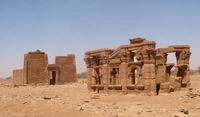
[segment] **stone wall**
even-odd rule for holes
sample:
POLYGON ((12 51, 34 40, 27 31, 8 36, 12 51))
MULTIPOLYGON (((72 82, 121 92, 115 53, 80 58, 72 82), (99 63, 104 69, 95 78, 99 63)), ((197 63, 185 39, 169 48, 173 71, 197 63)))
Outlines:
POLYGON ((48 83, 48 77, 46 71, 46 67, 48 63, 48 58, 47 54, 44 53, 46 52, 41 52, 38 50, 35 52, 30 52, 24 55, 24 82, 25 84, 38 83, 48 83))
POLYGON ((23 69, 19 69, 17 70, 13 70, 13 84, 20 85, 24 84, 23 83, 23 69))
POLYGON ((60 70, 60 83, 64 83, 75 82, 77 81, 76 71, 76 67, 75 56, 74 54, 68 54, 68 56, 56 56, 55 61, 55 63, 59 66, 60 70))

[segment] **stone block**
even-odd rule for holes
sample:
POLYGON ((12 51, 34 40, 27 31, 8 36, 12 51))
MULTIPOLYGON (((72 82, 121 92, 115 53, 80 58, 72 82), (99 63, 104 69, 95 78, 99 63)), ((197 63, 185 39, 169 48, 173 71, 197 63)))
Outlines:
POLYGON ((90 98, 93 99, 100 99, 100 97, 99 93, 93 92, 90 93, 90 98))

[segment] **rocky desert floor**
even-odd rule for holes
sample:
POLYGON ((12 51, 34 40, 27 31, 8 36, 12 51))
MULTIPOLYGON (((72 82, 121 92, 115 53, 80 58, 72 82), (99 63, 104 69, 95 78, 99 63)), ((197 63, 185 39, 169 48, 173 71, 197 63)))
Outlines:
POLYGON ((11 85, 12 80, 0 80, 0 117, 200 117, 200 77, 191 77, 191 86, 190 90, 182 90, 179 92, 173 92, 168 95, 151 96, 145 96, 134 94, 120 95, 122 94, 101 94, 99 99, 90 99, 90 94, 87 89, 87 85, 85 80, 80 80, 76 83, 73 83, 65 85, 34 86, 17 86, 11 85))

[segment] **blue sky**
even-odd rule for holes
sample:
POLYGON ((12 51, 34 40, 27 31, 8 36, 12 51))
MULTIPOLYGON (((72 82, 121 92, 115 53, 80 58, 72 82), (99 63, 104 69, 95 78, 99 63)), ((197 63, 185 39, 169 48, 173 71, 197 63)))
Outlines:
MULTIPOLYGON (((122 0, 0 0, 0 70, 0 77, 5 77, 12 76, 12 70, 23 68, 23 55, 29 51, 34 51, 38 49, 46 52, 49 56, 49 63, 54 63, 55 56, 61 56, 73 53, 76 55, 76 61, 78 73, 85 71, 86 67, 83 60, 85 51, 95 49, 107 47, 110 48, 115 48, 122 44, 127 44, 129 43, 128 39, 136 37, 144 37, 149 40, 153 40, 157 42, 157 47, 166 47, 171 44, 187 44, 191 45, 192 56, 191 57, 191 68, 196 69, 196 67, 200 66, 200 56, 199 52, 200 46, 200 13, 199 0, 122 0)), ((174 54, 170 54, 169 58, 169 62, 175 62, 174 54)))

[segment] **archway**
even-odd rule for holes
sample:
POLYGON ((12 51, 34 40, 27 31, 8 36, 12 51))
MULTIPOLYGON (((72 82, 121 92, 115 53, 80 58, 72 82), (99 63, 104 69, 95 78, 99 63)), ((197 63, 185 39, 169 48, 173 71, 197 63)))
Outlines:
POLYGON ((111 74, 111 78, 110 83, 112 85, 119 84, 119 68, 112 68, 111 74))
POLYGON ((100 73, 99 69, 95 69, 95 80, 96 84, 101 84, 102 83, 101 80, 100 73))
POLYGON ((134 84, 138 84, 138 79, 139 73, 138 75, 139 71, 139 67, 134 65, 133 65, 129 67, 129 69, 128 73, 129 71, 128 84, 132 84, 130 85, 134 84))

